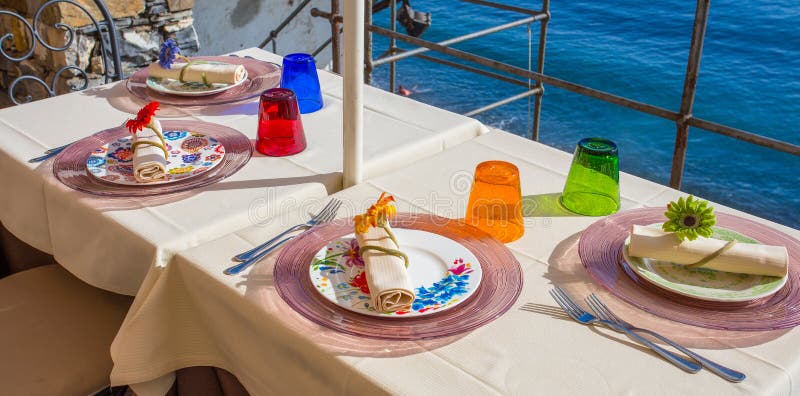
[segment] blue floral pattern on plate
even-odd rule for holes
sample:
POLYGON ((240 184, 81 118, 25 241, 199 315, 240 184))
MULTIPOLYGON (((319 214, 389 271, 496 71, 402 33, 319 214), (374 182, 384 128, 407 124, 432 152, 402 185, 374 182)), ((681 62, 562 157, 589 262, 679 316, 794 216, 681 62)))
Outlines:
MULTIPOLYGON (((377 313, 371 304, 370 293, 366 278, 364 261, 358 254, 358 245, 354 237, 345 237, 333 241, 317 254, 310 266, 310 276, 315 288, 329 300, 351 311, 376 316, 419 316, 433 313, 450 308, 467 299, 475 291, 480 281, 481 273, 480 266, 470 251, 458 244, 464 251, 463 255, 471 259, 465 260, 461 257, 447 260, 448 266, 442 265, 442 273, 431 275, 424 281, 414 278, 412 269, 415 261, 414 250, 409 251, 410 262, 409 269, 416 297, 410 310, 391 313, 377 313)), ((411 230, 396 229, 397 238, 403 243, 402 232, 411 230)), ((452 244, 457 244, 449 239, 452 244)))

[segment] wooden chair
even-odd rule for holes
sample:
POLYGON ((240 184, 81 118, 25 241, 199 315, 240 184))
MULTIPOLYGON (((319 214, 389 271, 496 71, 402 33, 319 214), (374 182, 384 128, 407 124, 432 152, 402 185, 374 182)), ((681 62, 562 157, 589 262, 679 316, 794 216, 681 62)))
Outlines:
POLYGON ((95 288, 81 281, 56 263, 22 271, 0 280, 0 380, 0 393, 8 395, 85 395, 94 393, 108 386, 112 363, 109 351, 110 346, 132 301, 132 297, 119 295, 95 288))

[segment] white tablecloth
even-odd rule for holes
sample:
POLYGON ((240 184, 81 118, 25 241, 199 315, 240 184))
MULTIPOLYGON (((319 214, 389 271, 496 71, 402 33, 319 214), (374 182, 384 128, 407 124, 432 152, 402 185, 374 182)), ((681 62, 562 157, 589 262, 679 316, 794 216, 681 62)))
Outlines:
MULTIPOLYGON (((232 371, 252 394, 374 394, 378 388, 397 394, 755 394, 790 394, 798 392, 800 361, 796 346, 800 341, 800 331, 746 332, 715 331, 678 324, 644 313, 599 290, 582 267, 576 254, 579 233, 598 218, 572 216, 548 205, 562 189, 571 156, 565 153, 497 130, 409 166, 333 195, 347 202, 339 217, 348 217, 362 210, 384 190, 398 198, 398 210, 430 212, 449 217, 463 216, 474 166, 481 161, 499 159, 515 163, 521 171, 523 196, 535 195, 536 207, 528 207, 524 237, 508 245, 524 270, 524 289, 514 307, 492 323, 464 335, 438 340, 407 342, 382 341, 344 335, 312 323, 293 311, 276 293, 272 278, 275 254, 238 276, 222 275, 230 256, 305 218, 305 214, 291 211, 280 224, 246 228, 178 254, 167 267, 152 269, 112 347, 113 384, 132 384, 140 395, 161 394, 169 387, 172 371, 184 366, 213 365, 232 371), (579 325, 562 315, 547 292, 557 284, 581 296, 596 291, 617 314, 634 323, 659 330, 712 359, 745 372, 749 378, 741 384, 731 384, 705 370, 691 376, 613 332, 579 325), (519 310, 524 303, 536 303, 538 313, 519 310)), ((624 173, 621 177, 622 210, 645 206, 660 206, 684 194, 624 173)), ((799 231, 758 219, 798 239, 799 231)), ((718 211, 751 217, 734 210, 717 205, 718 211)))
MULTIPOLYGON (((91 196, 66 188, 52 176, 52 160, 41 164, 28 164, 27 159, 40 155, 45 149, 58 146, 101 130, 117 126, 133 115, 144 103, 133 99, 122 82, 85 91, 0 110, 0 183, 4 190, 0 197, 0 221, 16 236, 34 247, 54 255, 58 262, 87 283, 118 293, 134 295, 151 266, 164 266, 175 252, 192 247, 242 228, 274 219, 281 213, 294 210, 307 211, 329 194, 341 189, 342 139, 342 119, 341 78, 331 73, 319 71, 325 104, 322 110, 302 117, 308 144, 306 151, 290 157, 274 158, 256 154, 244 168, 229 178, 198 191, 167 197, 136 199, 110 199, 91 196)), ((366 87, 364 139, 366 177, 376 176, 402 167, 485 132, 485 127, 477 121, 374 88, 366 87)), ((256 137, 258 98, 246 103, 198 109, 187 109, 165 106, 159 113, 160 117, 214 122, 237 129, 252 139, 256 137)), ((237 53, 280 63, 281 57, 258 49, 250 49, 237 53)))

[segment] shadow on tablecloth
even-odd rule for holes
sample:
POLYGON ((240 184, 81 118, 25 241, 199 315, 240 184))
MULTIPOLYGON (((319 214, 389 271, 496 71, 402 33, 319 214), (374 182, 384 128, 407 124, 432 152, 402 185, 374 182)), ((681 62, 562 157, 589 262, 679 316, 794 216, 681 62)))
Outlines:
MULTIPOLYGON (((158 113, 158 117, 185 117, 189 115, 217 116, 232 115, 258 115, 258 101, 256 97, 252 99, 244 102, 206 106, 174 106, 162 104, 161 108, 158 113)), ((106 99, 111 106, 118 110, 132 114, 136 114, 140 108, 144 106, 147 102, 129 92, 125 85, 125 81, 117 84, 100 86, 82 91, 82 94, 96 97, 106 99)))

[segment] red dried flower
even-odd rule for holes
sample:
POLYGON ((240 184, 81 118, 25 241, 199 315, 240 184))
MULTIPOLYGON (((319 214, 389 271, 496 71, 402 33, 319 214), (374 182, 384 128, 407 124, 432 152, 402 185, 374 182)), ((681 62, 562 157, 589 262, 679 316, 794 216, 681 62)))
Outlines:
POLYGON ((159 109, 160 103, 156 101, 152 101, 139 110, 135 119, 131 119, 127 121, 125 125, 131 133, 135 133, 139 131, 148 126, 151 122, 153 117, 158 109, 159 109))

